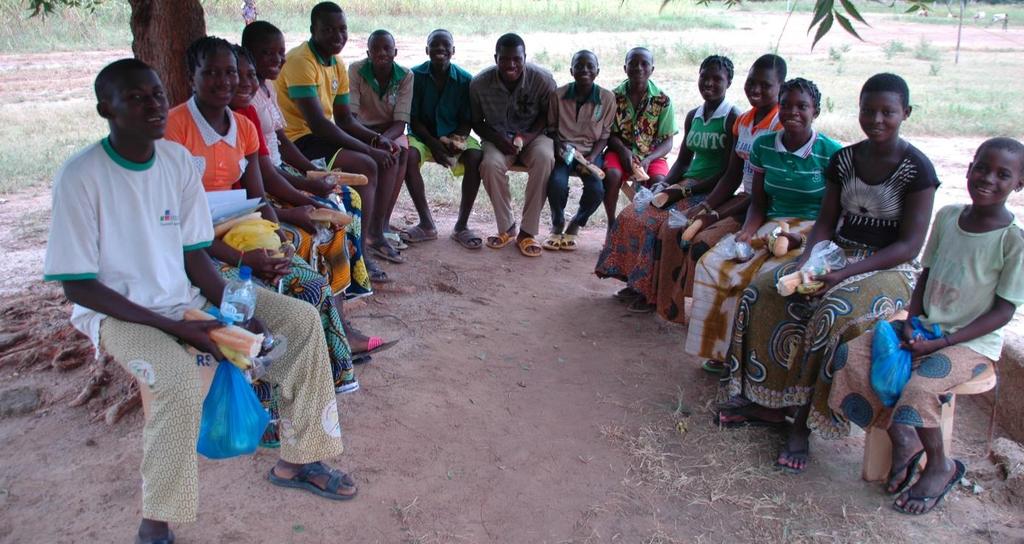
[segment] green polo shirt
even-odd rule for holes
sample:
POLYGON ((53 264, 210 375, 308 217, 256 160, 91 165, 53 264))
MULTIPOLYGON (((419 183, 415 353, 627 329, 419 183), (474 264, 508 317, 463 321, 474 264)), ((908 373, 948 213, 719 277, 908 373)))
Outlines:
POLYGON ((470 73, 454 64, 450 64, 446 82, 442 90, 438 91, 430 71, 429 61, 411 69, 413 76, 413 92, 411 112, 412 118, 424 124, 431 136, 437 138, 448 135, 456 131, 461 123, 471 123, 470 97, 469 88, 473 77, 470 73))
POLYGON ((769 198, 767 214, 769 219, 788 217, 813 220, 817 218, 825 191, 825 181, 824 172, 832 155, 841 148, 841 144, 815 130, 806 144, 795 151, 788 151, 782 143, 783 130, 759 136, 754 142, 749 160, 754 171, 764 173, 764 189, 769 198))

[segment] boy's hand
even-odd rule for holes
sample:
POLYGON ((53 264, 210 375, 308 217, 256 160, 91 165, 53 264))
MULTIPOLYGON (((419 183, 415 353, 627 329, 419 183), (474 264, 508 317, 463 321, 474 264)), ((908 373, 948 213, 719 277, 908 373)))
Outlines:
POLYGON ((749 243, 754 237, 756 233, 756 229, 743 229, 736 234, 734 238, 736 242, 749 243))
POLYGON ((942 338, 931 340, 924 339, 923 337, 919 337, 911 341, 901 343, 901 348, 911 352, 912 368, 915 369, 920 365, 919 359, 929 355, 947 346, 942 338))
POLYGON ((313 194, 322 198, 325 198, 335 191, 336 186, 325 179, 311 179, 307 178, 307 189, 313 194))
POLYGON ((805 295, 809 298, 813 298, 823 296, 831 289, 847 278, 841 271, 834 271, 829 273, 820 275, 814 275, 811 279, 822 283, 822 285, 816 292, 805 295))
POLYGON ((494 142, 495 146, 505 155, 519 155, 519 149, 513 144, 512 139, 505 137, 498 136, 500 137, 494 142))
POLYGON ((245 324, 244 328, 249 331, 255 334, 262 334, 265 336, 269 336, 269 331, 265 325, 259 318, 253 317, 245 324))
POLYGON ((389 138, 383 135, 378 137, 375 147, 387 151, 393 155, 397 155, 400 151, 400 147, 393 141, 389 138))
POLYGON ((780 234, 789 240, 789 250, 791 251, 800 247, 803 241, 803 239, 800 235, 788 232, 780 234))
POLYGON ((316 233, 316 224, 310 219, 310 214, 315 208, 310 205, 304 205, 291 208, 278 210, 278 215, 287 222, 309 233, 316 233))
POLYGON ((435 141, 427 144, 433 159, 436 163, 444 167, 449 168, 452 166, 451 159, 451 155, 454 155, 458 153, 451 153, 451 150, 439 141, 435 141))
POLYGON ((291 269, 290 257, 279 257, 273 256, 267 249, 260 249, 244 253, 242 259, 243 264, 249 266, 258 277, 274 284, 277 279, 290 273, 291 269))
POLYGON ((640 161, 640 164, 644 170, 644 171, 648 171, 652 162, 654 161, 653 157, 649 155, 649 156, 645 158, 640 161))
POLYGON ((911 323, 911 317, 913 316, 908 316, 906 320, 904 320, 901 330, 901 337, 902 339, 901 346, 906 346, 914 341, 914 336, 915 332, 913 327, 911 323))
POLYGON ((380 167, 386 169, 391 167, 396 160, 395 155, 383 149, 377 147, 369 150, 368 154, 378 165, 380 167))
POLYGON ((175 321, 166 332, 176 337, 186 344, 203 353, 208 353, 218 361, 227 359, 221 352, 215 342, 210 338, 209 334, 212 330, 224 327, 224 325, 218 321, 214 320, 206 321, 175 321))

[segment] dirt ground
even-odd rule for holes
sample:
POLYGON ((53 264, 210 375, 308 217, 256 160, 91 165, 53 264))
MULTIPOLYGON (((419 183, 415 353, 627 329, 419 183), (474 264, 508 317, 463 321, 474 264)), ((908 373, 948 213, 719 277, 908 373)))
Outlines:
MULTIPOLYGON (((468 252, 445 238, 455 217, 451 207, 436 208, 443 239, 408 250, 409 263, 387 269, 401 284, 349 309, 359 328, 403 341, 357 370, 362 390, 339 398, 346 452, 338 461, 362 486, 357 500, 340 504, 272 486, 263 479, 275 456, 271 450, 229 461, 200 461, 200 515, 197 524, 175 527, 179 542, 538 543, 823 542, 1024 542, 1024 515, 1002 495, 984 455, 987 414, 969 402, 959 405, 955 452, 972 466, 968 477, 981 484, 980 494, 963 487, 937 512, 919 519, 896 514, 877 485, 859 480, 863 436, 832 442, 813 439, 813 463, 802 477, 785 476, 771 466, 782 437, 765 431, 720 431, 709 422, 715 384, 681 348, 683 328, 629 313, 609 296, 620 286, 591 274, 603 239, 603 226, 584 229, 579 251, 526 259, 512 248, 468 252)), ((67 406, 88 379, 84 368, 62 373, 40 365, 26 371, 0 364, 1 387, 28 385, 42 390, 43 406, 30 415, 0 420, 0 542, 128 542, 140 512, 141 413, 136 412, 112 427, 96 421, 102 398, 81 409, 67 406)), ((13 296, 47 290, 38 282, 49 214, 48 189, 0 197, 0 307, 13 296)), ((912 140, 933 159, 944 183, 936 206, 964 198, 963 174, 978 138, 912 140)), ((0 57, 0 67, 25 64, 20 71, 46 68, 50 55, 0 57)), ((482 235, 494 229, 483 192, 471 223, 482 235)), ((118 52, 83 56, 81 72, 92 71, 118 52)), ((18 85, 0 72, 3 94, 18 85)), ((397 217, 412 217, 405 204, 397 217)))

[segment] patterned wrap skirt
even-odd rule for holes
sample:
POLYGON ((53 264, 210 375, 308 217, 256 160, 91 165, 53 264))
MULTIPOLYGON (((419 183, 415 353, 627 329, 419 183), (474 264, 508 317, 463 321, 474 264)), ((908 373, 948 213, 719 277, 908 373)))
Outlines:
MULTIPOLYGON (((656 254, 660 252, 660 241, 659 236, 662 227, 669 215, 669 209, 660 209, 649 205, 638 213, 631 202, 615 219, 601 252, 594 273, 601 278, 614 278, 626 282, 627 286, 641 293, 649 303, 655 301, 654 279, 656 272, 654 267, 656 254)), ((702 203, 707 195, 701 194, 688 197, 675 203, 671 208, 682 211, 702 203)))
MULTIPOLYGON (((873 330, 843 345, 837 350, 832 365, 832 383, 828 401, 837 436, 846 436, 851 422, 863 428, 872 427, 888 428, 892 424, 908 425, 913 427, 940 428, 942 406, 953 398, 949 391, 989 370, 993 364, 991 360, 969 348, 959 345, 950 346, 914 361, 911 376, 896 404, 891 407, 885 407, 872 388, 870 374, 871 369, 873 330)), ((902 327, 902 320, 893 324, 898 332, 902 327)))
MULTIPOLYGON (((837 359, 843 361, 848 351, 848 343, 871 329, 876 321, 889 318, 908 305, 920 266, 915 260, 889 269, 869 272, 848 278, 820 297, 812 299, 797 295, 786 297, 779 296, 775 286, 778 278, 796 270, 796 262, 792 261, 759 276, 743 293, 736 313, 734 329, 726 360, 730 373, 723 379, 720 400, 741 396, 764 407, 780 408, 810 404, 809 427, 826 439, 843 435, 842 425, 834 415, 828 404, 837 359)), ((848 261, 855 262, 871 255, 875 249, 848 245, 844 248, 848 261)))

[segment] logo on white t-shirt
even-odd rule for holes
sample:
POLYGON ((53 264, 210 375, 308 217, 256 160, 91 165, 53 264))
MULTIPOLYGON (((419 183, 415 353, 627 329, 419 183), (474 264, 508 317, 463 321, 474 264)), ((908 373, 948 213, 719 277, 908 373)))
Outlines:
POLYGON ((159 221, 162 226, 171 226, 180 224, 180 220, 178 215, 171 212, 171 210, 167 209, 160 215, 159 221))

